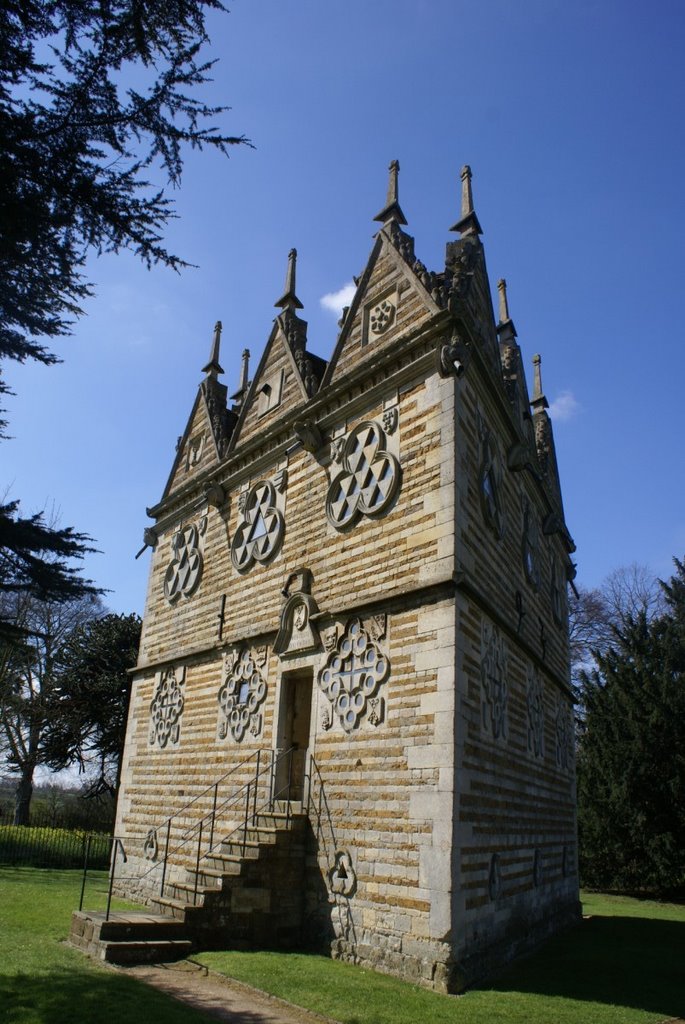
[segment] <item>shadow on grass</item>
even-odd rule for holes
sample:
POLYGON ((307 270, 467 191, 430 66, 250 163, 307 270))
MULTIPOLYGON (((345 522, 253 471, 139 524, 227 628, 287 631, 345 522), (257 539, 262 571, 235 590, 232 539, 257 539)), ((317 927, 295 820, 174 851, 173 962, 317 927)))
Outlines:
POLYGON ((685 987, 683 968, 685 961, 685 922, 635 918, 593 916, 583 920, 578 927, 554 940, 532 956, 509 967, 481 989, 530 993, 623 1006, 660 1014, 665 1018, 685 1016, 685 987))
MULTIPOLYGON (((154 1024, 216 1024, 216 1019, 182 1004, 170 997, 142 983, 113 972, 63 969, 43 974, 0 975, 0 1018, 4 1024, 60 1024, 104 1024, 130 1024, 137 1021, 154 1024)), ((261 1014, 246 1012, 239 1017, 240 1024, 262 1024, 264 1018, 261 1014)))

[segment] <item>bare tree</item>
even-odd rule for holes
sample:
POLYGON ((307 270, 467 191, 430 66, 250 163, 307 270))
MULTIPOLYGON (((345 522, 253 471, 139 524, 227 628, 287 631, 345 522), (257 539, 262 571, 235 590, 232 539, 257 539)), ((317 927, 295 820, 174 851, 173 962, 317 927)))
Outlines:
POLYGON ((28 824, 36 768, 46 763, 46 738, 51 715, 59 698, 58 685, 59 668, 66 645, 74 629, 90 619, 102 615, 105 610, 97 597, 85 597, 69 602, 39 601, 25 593, 3 595, 3 613, 15 623, 26 637, 21 643, 12 642, 0 645, 0 751, 4 754, 8 771, 16 777, 14 824, 28 824))
POLYGON ((580 714, 582 719, 583 674, 597 667, 597 655, 604 657, 611 647, 615 647, 633 623, 643 614, 648 624, 663 615, 666 609, 663 589, 658 579, 646 566, 634 563, 613 570, 598 588, 577 587, 576 594, 569 602, 569 630, 572 685, 581 705, 580 714))

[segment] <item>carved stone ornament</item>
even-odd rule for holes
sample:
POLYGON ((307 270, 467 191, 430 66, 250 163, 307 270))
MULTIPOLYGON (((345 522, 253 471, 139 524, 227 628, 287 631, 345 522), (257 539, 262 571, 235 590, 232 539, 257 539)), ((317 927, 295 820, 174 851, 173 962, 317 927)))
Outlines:
POLYGON ((156 862, 158 855, 158 838, 156 829, 150 829, 147 834, 144 844, 143 850, 144 858, 152 862, 156 862))
POLYGON ((365 421, 356 426, 347 437, 342 458, 342 470, 333 477, 328 490, 326 501, 326 514, 331 524, 339 531, 351 526, 363 515, 373 517, 381 514, 387 509, 399 489, 401 481, 401 471, 399 463, 395 456, 386 451, 385 431, 374 421, 365 421))
POLYGON ((438 344, 436 349, 437 367, 439 375, 444 378, 454 377, 458 379, 463 377, 469 365, 471 354, 469 349, 455 330, 449 342, 438 344))
POLYGON ((328 657, 325 666, 318 675, 318 685, 331 702, 344 730, 349 733, 358 726, 361 718, 366 713, 370 699, 375 697, 380 686, 388 677, 390 672, 390 663, 363 627, 359 619, 350 620, 344 633, 339 639, 335 649, 328 657))
POLYGON ((497 455, 495 442, 491 432, 479 414, 478 423, 480 447, 479 490, 481 506, 485 522, 499 540, 504 535, 504 518, 501 491, 501 472, 500 461, 497 455))
POLYGON ((238 655, 233 651, 225 657, 224 668, 224 679, 218 693, 219 713, 217 734, 220 740, 225 739, 230 731, 235 742, 241 742, 248 728, 252 735, 258 735, 261 730, 261 719, 260 708, 266 698, 267 684, 262 676, 250 651, 246 648, 238 655))
POLYGON ((385 409, 382 416, 383 427, 387 435, 393 434, 397 428, 399 418, 399 414, 397 406, 393 406, 393 407, 385 409))
POLYGON ((528 668, 526 697, 527 713, 527 743, 529 752, 540 758, 544 756, 544 698, 543 685, 539 674, 530 664, 528 668))
POLYGON ((556 757, 556 766, 565 771, 570 770, 573 762, 573 734, 571 709, 567 701, 560 697, 558 701, 555 719, 556 757))
POLYGON ((298 591, 289 598, 283 608, 281 615, 280 627, 273 646, 274 652, 282 657, 293 654, 298 654, 305 650, 320 649, 321 644, 317 627, 311 620, 313 615, 318 614, 318 607, 314 599, 311 595, 298 591))
POLYGON ((368 716, 368 721, 370 725, 377 727, 383 722, 385 714, 385 703, 382 697, 371 697, 368 702, 369 707, 368 716))
POLYGON ((353 896, 356 890, 357 882, 356 874, 354 870, 351 857, 348 851, 337 851, 335 855, 335 861, 329 872, 329 881, 331 892, 335 894, 349 897, 353 896))
POLYGON ((295 435, 301 442, 305 450, 311 453, 317 452, 323 446, 323 436, 316 423, 308 421, 296 421, 293 425, 293 431, 295 435))
POLYGON ((370 616, 363 621, 364 628, 368 631, 374 641, 379 641, 385 637, 387 629, 387 613, 378 613, 370 616))
POLYGON ((338 629, 336 625, 326 630, 323 635, 324 648, 328 654, 335 649, 338 638, 338 629))
POLYGON ((197 525, 191 524, 180 527, 172 537, 171 545, 173 556, 167 568, 164 579, 164 595, 171 605, 181 598, 190 598, 200 584, 203 568, 203 560, 201 550, 202 538, 206 532, 207 518, 203 515, 197 525))
POLYGON ((205 435, 202 434, 188 440, 186 448, 186 470, 189 471, 199 464, 205 447, 205 435))
POLYGON ((379 337, 386 333, 392 326, 395 321, 396 315, 396 307, 388 298, 381 301, 378 305, 371 309, 369 315, 369 330, 372 335, 379 337))
POLYGON ((154 549, 156 548, 159 538, 155 529, 151 527, 145 527, 143 531, 143 538, 144 544, 154 549))
POLYGON ((491 858, 488 879, 488 892, 490 900, 494 902, 500 898, 502 893, 502 881, 500 859, 499 854, 494 853, 491 858))
POLYGON ((152 746, 157 745, 162 749, 179 744, 181 719, 185 701, 183 689, 185 678, 185 669, 173 667, 159 673, 150 707, 150 722, 149 741, 152 746))
POLYGON ((508 687, 506 680, 508 670, 506 644, 498 628, 484 620, 482 625, 481 646, 481 661, 482 719, 483 727, 496 739, 503 739, 507 737, 508 687))
POLYGON ((266 563, 278 552, 283 538, 284 530, 284 517, 276 506, 276 495, 273 483, 263 480, 253 486, 247 493, 242 511, 243 519, 236 528, 231 545, 231 556, 234 567, 241 573, 248 572, 255 562, 266 563))
POLYGON ((207 481, 203 487, 203 493, 208 505, 216 508, 220 508, 225 503, 226 497, 223 487, 216 481, 207 481))
POLYGON ((330 444, 330 448, 331 460, 337 463, 341 462, 343 456, 345 444, 345 437, 339 437, 332 440, 330 444))
POLYGON ((332 727, 331 705, 327 702, 322 705, 320 722, 322 730, 327 731, 332 727))

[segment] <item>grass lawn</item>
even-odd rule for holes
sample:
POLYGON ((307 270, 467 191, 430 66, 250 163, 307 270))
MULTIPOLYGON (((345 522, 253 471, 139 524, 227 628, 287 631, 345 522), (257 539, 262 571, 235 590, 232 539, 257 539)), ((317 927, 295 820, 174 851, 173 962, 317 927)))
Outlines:
MULTIPOLYGON (((265 953, 205 953, 196 958, 211 968, 348 1024, 552 1024, 650 1024, 685 1015, 685 907, 589 894, 585 901, 585 913, 592 916, 578 928, 547 945, 542 951, 510 968, 491 983, 457 998, 441 996, 391 978, 319 956, 265 953)), ((79 902, 80 872, 0 867, 0 1021, 4 1024, 194 1024, 206 1024, 211 1019, 128 977, 97 965, 62 943, 68 932, 71 911, 79 902)), ((106 876, 98 874, 89 888, 86 907, 105 906, 106 876)))
MULTIPOLYGON (((0 867, 0 1021, 4 1024, 208 1024, 211 1018, 183 1006, 169 997, 135 980, 94 964, 84 955, 62 944, 69 930, 71 912, 79 903, 81 872, 0 867)), ((99 872, 89 885, 86 906, 93 909, 106 906, 106 876, 99 872)))
POLYGON ((588 893, 584 900, 584 913, 591 916, 577 928, 549 943, 540 952, 506 970, 488 984, 457 997, 441 996, 377 973, 321 957, 296 954, 258 953, 204 953, 196 958, 213 970, 226 974, 347 1024, 415 1024, 424 1020, 436 1024, 594 1024, 647 1024, 685 1015, 685 907, 588 893))

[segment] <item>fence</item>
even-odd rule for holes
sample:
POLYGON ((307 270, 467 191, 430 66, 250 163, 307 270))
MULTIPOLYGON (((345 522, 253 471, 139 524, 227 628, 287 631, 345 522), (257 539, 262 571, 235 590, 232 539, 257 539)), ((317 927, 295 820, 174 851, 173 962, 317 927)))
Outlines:
POLYGON ((110 834, 41 826, 26 826, 0 825, 0 864, 8 865, 66 869, 83 867, 87 850, 89 865, 95 869, 107 869, 109 865, 112 838, 110 834))

